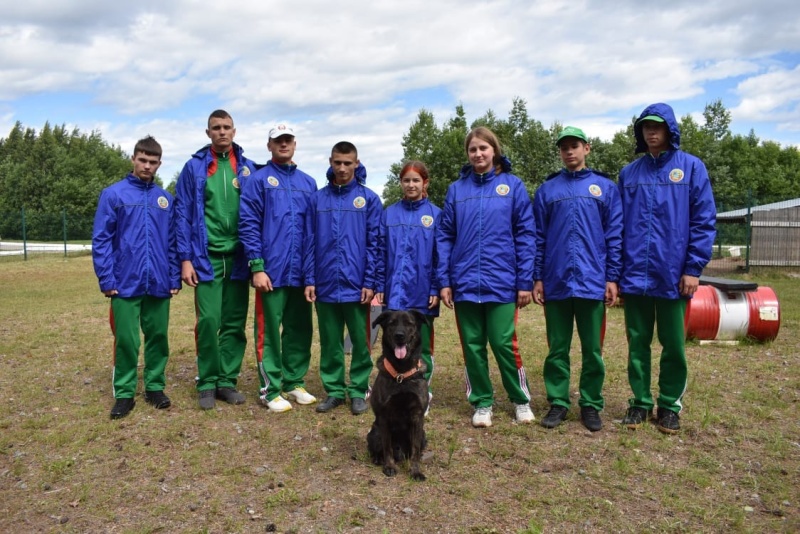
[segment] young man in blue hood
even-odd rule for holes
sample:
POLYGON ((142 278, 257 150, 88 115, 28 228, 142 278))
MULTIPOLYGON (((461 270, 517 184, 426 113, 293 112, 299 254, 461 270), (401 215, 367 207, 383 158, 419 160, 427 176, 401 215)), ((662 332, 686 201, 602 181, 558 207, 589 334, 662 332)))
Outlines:
POLYGON ((366 399, 372 365, 369 337, 370 328, 369 319, 370 303, 383 277, 383 261, 379 251, 378 240, 382 206, 379 196, 366 187, 366 170, 359 161, 356 146, 343 140, 333 147, 327 176, 330 183, 311 196, 306 219, 306 243, 304 260, 305 298, 316 304, 320 342, 320 376, 328 397, 316 407, 316 412, 325 413, 344 403, 346 395, 350 397, 352 414, 358 415, 368 411, 366 399), (350 384, 346 384, 343 336, 345 325, 352 341, 352 357, 349 372, 350 384))
POLYGON ((679 417, 688 376, 685 348, 684 319, 688 300, 696 292, 703 269, 710 259, 715 235, 716 208, 707 171, 701 159, 680 150, 680 131, 672 109, 668 104, 658 103, 647 107, 635 123, 636 152, 645 154, 621 170, 619 184, 623 208, 623 263, 620 292, 624 299, 626 328, 629 345, 628 375, 633 395, 622 423, 630 429, 638 428, 647 420, 653 407, 657 405, 657 424, 660 431, 671 435, 680 430, 679 417), (651 344, 655 326, 662 346, 658 384, 659 394, 655 404, 651 392, 651 344))

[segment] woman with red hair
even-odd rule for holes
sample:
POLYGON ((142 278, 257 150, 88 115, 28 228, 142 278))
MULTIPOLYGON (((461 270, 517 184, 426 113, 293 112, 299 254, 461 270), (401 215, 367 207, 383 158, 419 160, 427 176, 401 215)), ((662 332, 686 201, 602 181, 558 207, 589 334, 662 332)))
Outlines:
POLYGON ((403 194, 403 199, 385 209, 382 214, 379 236, 380 249, 384 255, 385 267, 385 276, 379 285, 377 297, 380 304, 390 310, 416 310, 428 316, 429 320, 422 328, 422 359, 426 367, 424 375, 429 387, 429 400, 431 396, 430 388, 434 365, 434 332, 433 321, 439 314, 439 288, 436 282, 435 269, 436 261, 435 232, 441 210, 427 199, 427 189, 429 178, 428 169, 422 161, 408 161, 398 174, 403 194))

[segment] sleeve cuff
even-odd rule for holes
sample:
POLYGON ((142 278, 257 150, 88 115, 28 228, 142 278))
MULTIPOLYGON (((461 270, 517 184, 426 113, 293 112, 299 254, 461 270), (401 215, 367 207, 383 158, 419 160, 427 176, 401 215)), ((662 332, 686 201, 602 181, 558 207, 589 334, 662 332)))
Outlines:
POLYGON ((248 261, 248 265, 251 273, 264 272, 264 260, 260 258, 248 261))

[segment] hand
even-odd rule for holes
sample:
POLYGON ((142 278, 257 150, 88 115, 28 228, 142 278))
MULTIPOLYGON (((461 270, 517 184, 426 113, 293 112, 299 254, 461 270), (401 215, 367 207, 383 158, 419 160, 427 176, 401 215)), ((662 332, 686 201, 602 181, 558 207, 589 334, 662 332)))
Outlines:
POLYGON ((103 293, 106 297, 110 297, 114 296, 118 294, 118 290, 114 289, 109 290, 103 291, 103 293))
POLYGON ((175 296, 179 294, 180 290, 180 288, 172 288, 174 289, 170 289, 170 294, 173 296, 175 296))
POLYGON ((532 302, 532 291, 525 291, 519 290, 517 293, 517 300, 516 304, 517 308, 521 309, 525 307, 532 302))
POLYGON ((374 290, 365 288, 362 288, 361 293, 361 304, 368 304, 371 302, 374 295, 374 290))
POLYGON ((617 301, 618 297, 618 287, 617 283, 613 282, 606 282, 605 300, 605 304, 607 307, 611 307, 615 305, 617 301))
POLYGON ((699 277, 692 276, 688 275, 682 275, 679 285, 679 289, 682 296, 692 296, 697 290, 699 286, 699 277))
POLYGON ((385 305, 384 300, 384 293, 380 292, 377 292, 375 296, 377 299, 378 303, 382 306, 384 306, 385 305))
POLYGON ((440 293, 442 303, 448 308, 453 309, 453 298, 452 289, 449 287, 441 288, 440 293))
POLYGON ((306 286, 304 290, 304 295, 307 301, 311 303, 316 302, 315 286, 306 286))
POLYGON ((196 287, 198 282, 198 278, 195 270, 190 260, 183 260, 181 267, 181 277, 183 282, 191 287, 196 287))
POLYGON ((267 273, 262 271, 263 272, 257 272, 252 274, 252 284, 254 288, 258 291, 263 292, 269 292, 273 290, 273 288, 271 280, 267 273))
POLYGON ((545 302, 545 297, 543 287, 543 283, 541 280, 537 280, 534 284, 532 295, 533 302, 538 305, 543 306, 545 302))
POLYGON ((439 297, 434 295, 429 297, 429 302, 428 309, 434 309, 439 303, 439 297))

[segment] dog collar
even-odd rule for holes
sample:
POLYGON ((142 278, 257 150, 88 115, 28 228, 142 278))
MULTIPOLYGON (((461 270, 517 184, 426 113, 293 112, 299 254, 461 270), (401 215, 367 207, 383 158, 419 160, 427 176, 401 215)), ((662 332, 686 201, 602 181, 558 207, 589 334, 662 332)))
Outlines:
POLYGON ((383 359, 384 368, 388 373, 388 374, 398 382, 396 383, 402 383, 406 379, 420 371, 422 366, 422 362, 418 360, 417 366, 406 372, 401 374, 396 371, 388 359, 383 359))

